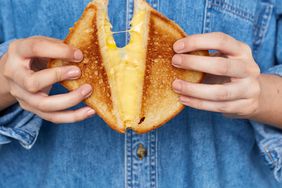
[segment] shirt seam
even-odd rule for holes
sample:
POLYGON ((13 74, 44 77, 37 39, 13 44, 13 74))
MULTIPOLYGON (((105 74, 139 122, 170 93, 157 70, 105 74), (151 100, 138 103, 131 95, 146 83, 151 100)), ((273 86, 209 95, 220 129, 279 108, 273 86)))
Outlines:
POLYGON ((254 22, 254 15, 251 14, 246 10, 242 8, 239 8, 226 2, 225 0, 211 0, 210 2, 210 6, 211 10, 212 8, 220 12, 227 13, 232 15, 237 16, 246 20, 252 23, 254 22))

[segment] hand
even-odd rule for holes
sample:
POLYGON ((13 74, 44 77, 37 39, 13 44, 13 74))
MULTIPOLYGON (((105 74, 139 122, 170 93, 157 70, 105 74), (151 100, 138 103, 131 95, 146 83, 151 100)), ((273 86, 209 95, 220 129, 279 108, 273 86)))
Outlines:
POLYGON ((173 83, 173 87, 176 92, 181 95, 180 100, 183 104, 197 109, 215 112, 219 112, 229 116, 244 118, 251 116, 255 113, 259 106, 259 100, 261 91, 259 82, 260 70, 253 58, 251 50, 249 46, 223 33, 210 33, 206 34, 191 35, 185 38, 181 39, 174 44, 174 49, 177 54, 173 57, 172 62, 175 67, 183 69, 188 69, 208 73, 209 81, 213 80, 216 84, 198 83, 189 83, 181 80, 177 80, 173 83), (185 54, 185 53, 198 50, 217 50, 221 56, 208 57, 185 54))
POLYGON ((47 69, 48 58, 61 59, 72 62, 79 62, 83 59, 83 55, 81 51, 65 44, 60 40, 44 37, 32 37, 25 39, 17 40, 11 43, 8 51, 1 60, 1 70, 6 80, 6 84, 11 95, 16 98, 22 108, 26 110, 34 113, 46 120, 56 123, 69 123, 83 120, 93 115, 95 111, 88 107, 86 107, 72 111, 67 111, 66 109, 74 106, 91 95, 92 89, 90 85, 84 85, 74 91, 64 94, 49 96, 48 95, 50 89, 53 84, 65 80, 71 80, 79 78, 81 74, 80 69, 75 66, 67 66, 47 69))

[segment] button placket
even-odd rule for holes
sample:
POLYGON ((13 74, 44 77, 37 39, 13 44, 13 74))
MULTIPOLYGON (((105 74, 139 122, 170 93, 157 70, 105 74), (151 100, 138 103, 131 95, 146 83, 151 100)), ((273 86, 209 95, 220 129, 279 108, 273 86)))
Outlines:
MULTIPOLYGON (((125 135, 125 187, 130 188, 153 188, 157 187, 156 163, 157 155, 157 131, 152 131, 146 134, 138 134, 132 131, 133 130, 128 130, 125 135)), ((127 0, 126 23, 128 29, 130 29, 130 22, 132 18, 133 14, 134 6, 134 0, 127 0)), ((149 3, 156 9, 158 8, 159 0, 148 0, 148 4, 149 3)), ((129 42, 130 36, 126 32, 126 42, 129 42)))

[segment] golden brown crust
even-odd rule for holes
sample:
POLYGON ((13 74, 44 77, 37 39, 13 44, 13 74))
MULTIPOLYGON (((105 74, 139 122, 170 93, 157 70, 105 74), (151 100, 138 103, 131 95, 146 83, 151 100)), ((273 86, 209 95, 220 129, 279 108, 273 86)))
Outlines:
POLYGON ((103 60, 101 54, 100 47, 98 43, 98 29, 96 24, 97 14, 97 8, 95 4, 91 3, 87 7, 83 13, 79 21, 75 23, 74 28, 70 29, 70 32, 64 41, 65 43, 73 46, 80 49, 84 53, 84 58, 82 62, 78 63, 64 62, 57 60, 53 60, 49 63, 49 67, 53 67, 67 65, 75 65, 80 68, 82 73, 81 77, 77 80, 70 81, 66 81, 60 82, 64 87, 71 91, 86 83, 90 84, 93 89, 93 94, 89 98, 84 101, 87 105, 94 109, 101 118, 112 128, 119 132, 123 133, 123 130, 117 129, 114 115, 111 114, 109 118, 109 114, 106 115, 104 110, 101 110, 97 104, 102 103, 106 105, 110 113, 112 113, 112 108, 111 93, 109 86, 107 75, 103 65, 103 60), (88 36, 84 33, 81 33, 88 41, 84 43, 80 41, 75 41, 77 37, 75 33, 79 30, 81 22, 86 22, 87 17, 90 11, 93 11, 94 14, 91 19, 91 27, 93 30, 89 31, 88 36))
MULTIPOLYGON (((174 117, 184 109, 184 105, 179 103, 177 94, 173 92, 171 86, 173 81, 177 78, 193 82, 200 82, 203 78, 203 74, 198 72, 193 72, 176 68, 171 65, 171 60, 174 54, 172 47, 175 41, 176 41, 187 36, 185 32, 176 24, 158 12, 151 8, 151 13, 149 25, 150 30, 149 31, 146 66, 146 70, 144 82, 142 106, 141 117, 144 121, 140 123, 139 127, 134 129, 134 131, 141 134, 159 128, 174 117), (172 103, 179 104, 172 111, 161 117, 163 121, 154 122, 149 125, 146 125, 146 118, 152 119, 153 112, 151 107, 157 104, 161 104, 154 107, 156 115, 163 113, 162 111, 173 106, 165 101, 165 99, 169 99, 174 101, 172 103), (162 103, 167 103, 167 106, 163 106, 162 103), (163 28, 162 25, 166 25, 163 28)), ((192 53, 196 55, 208 55, 208 51, 200 51, 192 53)))
POLYGON ((144 129, 140 128, 135 130, 134 131, 139 134, 143 134, 148 133, 148 132, 159 128, 164 125, 168 122, 183 110, 185 107, 186 106, 182 105, 172 114, 170 115, 172 116, 169 116, 156 126, 151 127, 153 128, 148 129, 144 129))

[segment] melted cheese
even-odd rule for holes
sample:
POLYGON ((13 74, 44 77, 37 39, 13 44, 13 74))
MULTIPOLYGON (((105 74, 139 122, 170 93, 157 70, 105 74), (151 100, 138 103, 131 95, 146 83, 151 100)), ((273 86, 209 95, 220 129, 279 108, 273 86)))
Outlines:
POLYGON ((124 127, 130 127, 137 124, 140 119, 139 115, 141 110, 142 96, 142 92, 144 79, 145 69, 146 47, 147 41, 145 41, 146 33, 146 23, 147 15, 145 10, 139 10, 135 15, 132 20, 131 24, 130 37, 130 41, 127 46, 120 48, 117 47, 111 29, 111 25, 106 15, 104 18, 104 45, 102 45, 104 49, 102 50, 105 55, 106 60, 105 65, 108 75, 111 88, 114 106, 115 113, 120 120, 120 122, 124 127))

